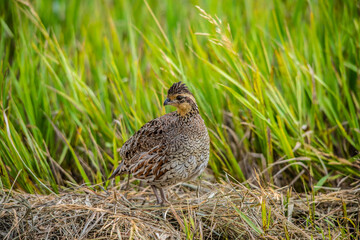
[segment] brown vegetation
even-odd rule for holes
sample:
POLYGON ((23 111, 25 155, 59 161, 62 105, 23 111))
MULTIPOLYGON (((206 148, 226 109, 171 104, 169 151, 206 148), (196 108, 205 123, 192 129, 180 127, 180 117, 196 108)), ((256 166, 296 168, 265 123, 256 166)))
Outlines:
POLYGON ((359 235, 359 215, 360 189, 346 190, 308 195, 303 194, 297 195, 289 189, 285 190, 276 190, 254 187, 250 190, 245 186, 228 182, 220 184, 215 184, 203 181, 198 192, 196 185, 184 184, 174 188, 169 192, 171 203, 163 207, 156 205, 155 200, 149 187, 134 186, 128 191, 121 190, 120 187, 108 190, 85 187, 64 191, 58 195, 36 195, 11 191, 2 193, 0 203, 0 236, 4 239, 138 239, 308 239, 357 239, 359 235))

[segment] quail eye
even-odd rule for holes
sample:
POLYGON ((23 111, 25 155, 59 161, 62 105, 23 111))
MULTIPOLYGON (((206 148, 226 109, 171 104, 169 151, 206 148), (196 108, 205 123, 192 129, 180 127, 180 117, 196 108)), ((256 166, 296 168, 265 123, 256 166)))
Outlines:
POLYGON ((179 96, 176 97, 177 100, 181 100, 185 97, 179 95, 179 96))

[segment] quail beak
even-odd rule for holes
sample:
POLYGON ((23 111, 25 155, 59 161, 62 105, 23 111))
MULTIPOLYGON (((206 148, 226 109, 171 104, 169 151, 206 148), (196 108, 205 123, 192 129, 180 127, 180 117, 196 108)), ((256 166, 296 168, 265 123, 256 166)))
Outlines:
POLYGON ((164 105, 169 105, 171 101, 170 100, 168 97, 164 102, 163 105, 166 106, 164 105))

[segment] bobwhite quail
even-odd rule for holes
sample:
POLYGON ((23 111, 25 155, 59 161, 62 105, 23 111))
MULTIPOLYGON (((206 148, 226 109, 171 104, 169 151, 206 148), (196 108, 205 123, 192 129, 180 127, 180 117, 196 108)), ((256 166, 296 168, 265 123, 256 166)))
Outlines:
POLYGON ((177 111, 166 114, 147 123, 129 139, 125 142, 120 151, 122 161, 112 174, 109 179, 126 172, 135 178, 150 184, 157 199, 158 204, 162 204, 167 201, 164 189, 177 184, 183 182, 196 178, 206 168, 209 158, 210 141, 207 129, 201 116, 194 97, 185 84, 179 82, 173 84, 168 91, 167 98, 163 105, 171 105, 176 107, 177 111))

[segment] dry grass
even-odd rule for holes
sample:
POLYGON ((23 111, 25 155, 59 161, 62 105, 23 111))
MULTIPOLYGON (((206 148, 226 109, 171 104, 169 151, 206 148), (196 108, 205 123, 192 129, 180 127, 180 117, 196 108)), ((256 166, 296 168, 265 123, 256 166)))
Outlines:
POLYGON ((93 188, 83 187, 65 191, 58 195, 38 195, 16 192, 2 192, 0 203, 0 238, 5 239, 136 239, 271 239, 349 239, 359 237, 359 213, 360 189, 346 190, 318 194, 314 196, 308 195, 297 195, 289 190, 285 191, 255 187, 251 190, 240 184, 229 183, 215 184, 203 181, 201 189, 197 191, 195 185, 186 184, 173 188, 169 193, 171 204, 163 207, 157 206, 153 195, 149 187, 134 186, 128 191, 120 190, 120 186, 107 191, 93 188))

